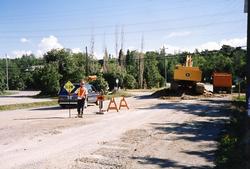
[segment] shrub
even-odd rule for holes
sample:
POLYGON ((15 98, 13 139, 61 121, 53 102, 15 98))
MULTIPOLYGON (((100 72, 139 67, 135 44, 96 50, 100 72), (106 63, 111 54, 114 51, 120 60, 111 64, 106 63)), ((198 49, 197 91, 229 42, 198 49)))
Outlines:
POLYGON ((99 91, 103 90, 105 93, 108 91, 108 84, 106 80, 101 76, 100 76, 97 78, 98 79, 92 82, 89 82, 99 91))

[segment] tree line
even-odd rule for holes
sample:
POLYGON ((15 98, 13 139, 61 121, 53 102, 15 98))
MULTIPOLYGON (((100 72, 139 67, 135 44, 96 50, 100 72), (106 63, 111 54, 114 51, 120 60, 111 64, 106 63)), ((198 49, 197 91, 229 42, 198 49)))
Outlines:
MULTIPOLYGON (((243 79, 246 75, 246 50, 225 45, 223 45, 221 49, 210 51, 207 50, 200 52, 196 49, 194 53, 183 52, 175 54, 166 54, 164 47, 159 51, 148 51, 144 53, 133 50, 124 52, 120 50, 118 58, 115 58, 105 50, 104 56, 102 60, 95 59, 94 56, 83 53, 74 53, 68 49, 53 49, 44 54, 43 58, 38 58, 34 55, 24 55, 20 58, 8 59, 8 79, 9 89, 14 90, 41 90, 41 94, 46 95, 56 95, 62 85, 69 80, 73 82, 79 82, 80 79, 83 79, 89 75, 97 75, 97 80, 91 83, 99 90, 112 90, 116 85, 116 79, 120 80, 118 86, 125 89, 144 88, 155 88, 165 86, 165 82, 171 82, 175 65, 185 63, 186 55, 192 55, 193 61, 193 65, 200 67, 203 73, 203 82, 211 82, 211 76, 214 71, 232 73, 234 79, 243 79)), ((0 61, 0 91, 4 91, 7 86, 6 59, 3 57, 0 61)))

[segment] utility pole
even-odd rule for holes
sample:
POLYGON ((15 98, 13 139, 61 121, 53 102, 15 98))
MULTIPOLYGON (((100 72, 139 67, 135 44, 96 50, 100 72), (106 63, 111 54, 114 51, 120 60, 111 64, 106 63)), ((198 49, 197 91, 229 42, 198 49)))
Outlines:
POLYGON ((165 46, 163 46, 163 50, 164 64, 164 71, 165 83, 165 87, 167 87, 167 70, 166 59, 165 46))
POLYGON ((108 65, 107 67, 108 64, 109 56, 108 57, 108 52, 106 44, 106 35, 104 32, 103 43, 103 50, 104 54, 103 59, 103 73, 107 73, 108 69, 108 65))
POLYGON ((141 51, 139 55, 139 87, 142 88, 143 88, 143 82, 144 78, 143 80, 144 65, 144 58, 143 54, 144 46, 144 36, 142 33, 141 42, 141 51))
POLYGON ((123 51, 125 55, 124 46, 124 27, 122 24, 121 30, 121 34, 120 37, 121 35, 120 42, 120 46, 121 44, 120 51, 121 52, 120 55, 121 53, 120 63, 123 69, 124 67, 125 69, 125 56, 123 55, 123 51))
POLYGON ((91 33, 90 46, 90 58, 93 58, 94 57, 95 43, 94 27, 91 28, 91 33))
POLYGON ((247 57, 246 55, 247 59, 247 64, 246 69, 247 67, 247 84, 246 97, 247 109, 248 113, 248 117, 250 117, 250 97, 249 99, 250 95, 250 26, 249 28, 250 24, 250 20, 248 12, 249 7, 250 3, 248 3, 248 0, 245 0, 245 11, 247 14, 247 57))
POLYGON ((121 31, 121 40, 120 38, 121 42, 121 50, 124 51, 124 26, 122 26, 121 31))
POLYGON ((93 64, 92 66, 93 62, 92 63, 94 56, 95 41, 94 30, 93 26, 91 32, 90 47, 90 52, 88 58, 88 73, 90 74, 94 71, 92 70, 93 68, 93 64))
POLYGON ((90 75, 89 74, 89 73, 88 69, 89 71, 88 66, 88 51, 87 46, 85 47, 86 51, 85 56, 86 54, 86 61, 85 59, 86 63, 86 68, 85 66, 86 76, 90 75))
POLYGON ((6 53, 6 89, 9 90, 9 85, 8 78, 9 80, 8 73, 8 55, 6 53))
POLYGON ((118 27, 116 24, 115 31, 115 57, 118 58, 118 27))
POLYGON ((246 158, 247 156, 246 162, 247 160, 246 167, 247 168, 249 168, 250 166, 250 144, 249 140, 250 132, 249 130, 250 126, 250 20, 249 16, 248 11, 250 8, 250 3, 248 1, 250 0, 245 0, 245 7, 244 12, 247 13, 247 57, 246 55, 247 59, 246 67, 247 69, 247 82, 246 99, 247 109, 248 119, 246 121, 246 130, 247 132, 245 137, 246 137, 247 142, 245 143, 246 145, 246 149, 245 147, 246 153, 246 158))

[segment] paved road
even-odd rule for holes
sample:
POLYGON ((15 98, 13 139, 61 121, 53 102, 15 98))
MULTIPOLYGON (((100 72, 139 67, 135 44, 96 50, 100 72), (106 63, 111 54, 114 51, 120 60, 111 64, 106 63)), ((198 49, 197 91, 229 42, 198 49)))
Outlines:
MULTIPOLYGON (((85 111, 85 115, 83 119, 75 118, 76 110, 70 110, 74 118, 68 118, 68 110, 54 107, 20 110, 0 112, 0 166, 3 168, 29 168, 60 168, 64 169, 72 168, 76 169, 81 168, 176 168, 204 168, 213 167, 213 155, 216 148, 216 144, 215 140, 226 117, 225 114, 218 111, 226 105, 228 98, 224 98, 207 100, 195 100, 167 101, 150 98, 146 96, 136 96, 127 100, 131 110, 123 110, 119 112, 112 111, 104 115, 95 115, 95 112, 99 109, 95 106, 91 106, 85 111)), ((109 102, 105 102, 105 108, 109 102)))
POLYGON ((2 96, 0 96, 0 105, 19 104, 17 103, 31 103, 36 102, 51 101, 51 99, 42 99, 34 98, 32 97, 36 95, 40 92, 38 91, 14 91, 13 90, 14 94, 2 96))

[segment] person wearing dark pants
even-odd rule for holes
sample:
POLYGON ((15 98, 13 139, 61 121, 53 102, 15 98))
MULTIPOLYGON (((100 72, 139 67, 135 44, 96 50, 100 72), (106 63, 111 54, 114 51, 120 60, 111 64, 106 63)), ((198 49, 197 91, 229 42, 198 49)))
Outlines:
POLYGON ((78 117, 82 118, 84 108, 85 98, 81 98, 83 99, 78 99, 77 103, 77 107, 78 117))
POLYGON ((83 113, 84 109, 84 106, 85 100, 87 97, 87 88, 86 90, 84 81, 81 81, 80 84, 80 86, 77 90, 78 99, 77 103, 77 107, 78 117, 82 118, 83 113))

